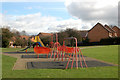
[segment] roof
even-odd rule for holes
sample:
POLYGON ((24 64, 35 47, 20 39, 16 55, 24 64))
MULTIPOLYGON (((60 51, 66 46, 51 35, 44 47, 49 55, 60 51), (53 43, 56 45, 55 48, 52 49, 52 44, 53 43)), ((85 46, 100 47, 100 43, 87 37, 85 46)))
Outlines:
POLYGON ((112 29, 116 28, 120 30, 120 28, 116 26, 115 25, 112 29))
POLYGON ((116 32, 116 31, 112 29, 112 28, 107 25, 103 26, 105 27, 112 32, 116 32))
POLYGON ((105 29, 105 30, 109 32, 113 32, 114 31, 108 28, 109 26, 106 27, 101 24, 102 23, 97 23, 94 27, 89 30, 88 32, 92 30, 95 26, 99 25, 105 29))
POLYGON ((42 36, 50 36, 54 34, 50 33, 43 33, 41 32, 37 35, 42 36))
POLYGON ((86 37, 88 32, 88 30, 82 30, 80 31, 81 37, 86 37))

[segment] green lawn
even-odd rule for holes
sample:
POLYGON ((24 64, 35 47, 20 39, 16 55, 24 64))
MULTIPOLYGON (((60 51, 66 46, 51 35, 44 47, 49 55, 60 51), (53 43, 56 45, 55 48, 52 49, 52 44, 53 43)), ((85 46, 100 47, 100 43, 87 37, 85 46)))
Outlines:
MULTIPOLYGON (((3 60, 2 58, 3 64, 3 72, 2 70, 3 74, 3 78, 118 78, 118 67, 116 66, 104 67, 100 67, 86 68, 82 68, 84 69, 79 68, 78 70, 76 69, 69 69, 65 70, 59 69, 38 69, 22 70, 12 70, 12 68, 16 60, 16 58, 14 58, 7 56, 3 55, 3 60)), ((82 50, 84 55, 85 55, 96 58, 102 60, 109 62, 115 63, 117 64, 118 59, 117 59, 118 57, 117 52, 117 48, 118 46, 116 45, 114 46, 108 46, 91 49, 86 49, 82 50), (95 55, 96 54, 98 55, 95 55)))
POLYGON ((106 46, 95 48, 82 49, 83 54, 86 56, 95 58, 101 60, 109 62, 116 64, 118 64, 118 45, 111 45, 113 46, 109 45, 111 46, 106 46))
MULTIPOLYGON (((24 48, 2 48, 2 52, 14 52, 19 51, 23 49, 26 49, 24 48)), ((28 48, 27 51, 33 51, 33 48, 28 48)))

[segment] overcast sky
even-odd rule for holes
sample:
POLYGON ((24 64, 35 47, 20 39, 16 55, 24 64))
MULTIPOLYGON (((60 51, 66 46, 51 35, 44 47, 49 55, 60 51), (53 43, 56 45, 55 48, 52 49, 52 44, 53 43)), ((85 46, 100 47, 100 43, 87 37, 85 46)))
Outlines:
POLYGON ((30 34, 37 34, 40 32, 48 32, 46 33, 61 31, 59 30, 64 30, 67 28, 74 28, 80 30, 88 30, 90 29, 98 22, 102 23, 104 26, 105 24, 112 25, 117 25, 118 27, 118 0, 43 0, 45 1, 41 0, 3 0, 3 2, 0 2, 1 5, 2 3, 2 6, 0 6, 0 19, 3 19, 1 20, 0 21, 0 25, 5 26, 9 26, 13 29, 16 29, 20 31, 24 30, 30 34))

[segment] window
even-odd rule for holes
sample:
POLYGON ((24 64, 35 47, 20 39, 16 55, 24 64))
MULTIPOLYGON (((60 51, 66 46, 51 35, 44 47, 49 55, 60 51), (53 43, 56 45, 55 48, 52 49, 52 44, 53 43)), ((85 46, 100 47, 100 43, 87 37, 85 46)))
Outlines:
POLYGON ((117 37, 117 33, 113 34, 116 36, 114 37, 117 37))
POLYGON ((112 33, 109 33, 109 37, 112 37, 112 33))

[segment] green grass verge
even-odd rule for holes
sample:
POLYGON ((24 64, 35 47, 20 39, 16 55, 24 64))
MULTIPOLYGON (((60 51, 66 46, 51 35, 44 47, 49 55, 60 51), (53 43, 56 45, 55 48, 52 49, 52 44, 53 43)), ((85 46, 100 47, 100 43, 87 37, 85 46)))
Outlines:
POLYGON ((95 58, 101 60, 108 62, 115 63, 113 64, 118 64, 118 45, 110 45, 108 46, 98 47, 94 48, 82 49, 83 54, 86 56, 95 58))

